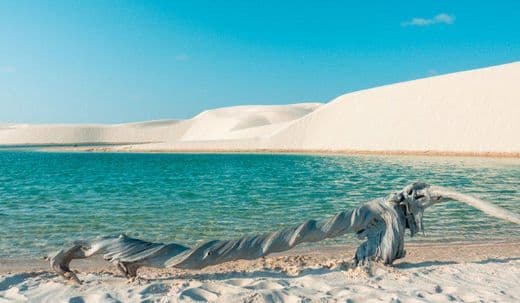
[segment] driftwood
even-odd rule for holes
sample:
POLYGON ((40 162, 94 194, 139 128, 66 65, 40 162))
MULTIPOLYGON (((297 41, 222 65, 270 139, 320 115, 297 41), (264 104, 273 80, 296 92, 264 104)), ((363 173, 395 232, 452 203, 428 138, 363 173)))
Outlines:
POLYGON ((379 261, 390 265, 394 260, 405 257, 404 242, 405 229, 409 229, 412 236, 423 229, 422 219, 424 210, 437 203, 447 200, 456 200, 472 206, 492 216, 520 224, 519 216, 490 203, 446 188, 420 183, 413 183, 398 192, 385 197, 370 201, 353 210, 343 211, 324 221, 309 220, 297 226, 262 235, 248 236, 235 240, 216 240, 207 242, 193 248, 177 244, 152 243, 122 235, 113 237, 98 238, 90 241, 79 241, 70 248, 61 250, 49 258, 51 268, 68 280, 80 282, 76 275, 68 268, 73 259, 87 258, 96 254, 104 254, 104 259, 114 264, 129 278, 136 277, 138 268, 143 267, 165 268, 170 267, 185 269, 198 269, 234 260, 244 259, 248 260, 262 257, 272 253, 286 251, 303 242, 315 242, 349 233, 356 233, 360 239, 367 239, 358 248, 354 257, 354 264, 363 263, 367 261, 379 261))

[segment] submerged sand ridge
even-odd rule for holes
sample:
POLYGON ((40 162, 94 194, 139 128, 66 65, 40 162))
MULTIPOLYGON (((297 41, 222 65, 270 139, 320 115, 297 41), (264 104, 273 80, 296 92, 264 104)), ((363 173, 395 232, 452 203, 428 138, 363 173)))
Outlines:
POLYGON ((326 104, 313 103, 267 106, 255 105, 230 107, 208 110, 190 119, 161 121, 111 125, 38 125, 0 124, 0 145, 58 144, 62 145, 110 143, 114 145, 88 149, 115 151, 213 151, 232 152, 237 151, 314 152, 318 153, 331 152, 450 154, 520 156, 520 85, 520 62, 409 81, 345 94, 326 104))

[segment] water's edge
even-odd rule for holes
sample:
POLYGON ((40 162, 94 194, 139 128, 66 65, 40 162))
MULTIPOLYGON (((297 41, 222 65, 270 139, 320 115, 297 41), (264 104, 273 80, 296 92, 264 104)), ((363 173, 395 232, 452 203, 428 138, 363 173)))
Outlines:
MULTIPOLYGON (((449 187, 483 198, 514 212, 518 212, 520 203, 520 160, 512 159, 359 155, 353 156, 334 156, 242 154, 159 154, 38 152, 30 150, 18 151, 0 151, 0 226, 0 259, 16 257, 22 259, 39 258, 76 240, 123 233, 155 242, 174 242, 192 246, 206 240, 235 238, 247 234, 263 233, 300 223, 308 219, 320 219, 328 217, 339 211, 355 207, 374 198, 385 196, 411 182, 418 180, 449 187)), ((474 241, 505 240, 520 234, 519 226, 489 217, 465 205, 449 202, 427 211, 425 221, 427 238, 414 238, 413 241, 474 241)), ((314 245, 329 246, 358 243, 352 235, 314 245)))

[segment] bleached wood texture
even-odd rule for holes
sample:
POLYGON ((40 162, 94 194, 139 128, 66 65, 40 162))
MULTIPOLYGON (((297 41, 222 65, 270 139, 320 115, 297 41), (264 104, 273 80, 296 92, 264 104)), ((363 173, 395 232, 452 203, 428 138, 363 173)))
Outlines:
POLYGON ((359 238, 367 240, 358 247, 354 257, 354 264, 376 261, 391 265, 395 260, 405 256, 404 243, 405 230, 409 229, 412 236, 422 230, 422 217, 426 208, 446 200, 457 200, 479 209, 492 216, 520 224, 519 216, 488 202, 445 188, 418 182, 407 186, 400 191, 383 198, 372 200, 355 209, 343 211, 328 219, 320 221, 310 220, 296 226, 287 228, 271 233, 249 236, 234 240, 215 240, 204 243, 192 249, 175 243, 169 244, 153 243, 124 236, 98 238, 90 241, 79 241, 71 247, 58 252, 50 258, 50 265, 58 273, 67 279, 79 282, 78 277, 68 268, 73 259, 87 258, 96 254, 103 254, 106 260, 113 263, 129 278, 136 277, 138 267, 153 267, 158 268, 173 267, 185 269, 198 269, 234 260, 259 258, 273 253, 286 251, 303 242, 315 242, 349 233, 356 233, 359 238))

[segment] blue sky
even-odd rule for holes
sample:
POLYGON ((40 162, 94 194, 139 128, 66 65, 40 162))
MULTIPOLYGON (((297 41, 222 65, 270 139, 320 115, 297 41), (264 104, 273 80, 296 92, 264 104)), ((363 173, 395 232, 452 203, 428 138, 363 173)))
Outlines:
POLYGON ((288 1, 282 4, 277 1, 17 1, 0 0, 0 122, 53 123, 107 123, 172 118, 186 118, 208 108, 245 104, 283 104, 307 101, 326 102, 346 92, 439 74, 511 62, 520 60, 520 1, 288 1))

